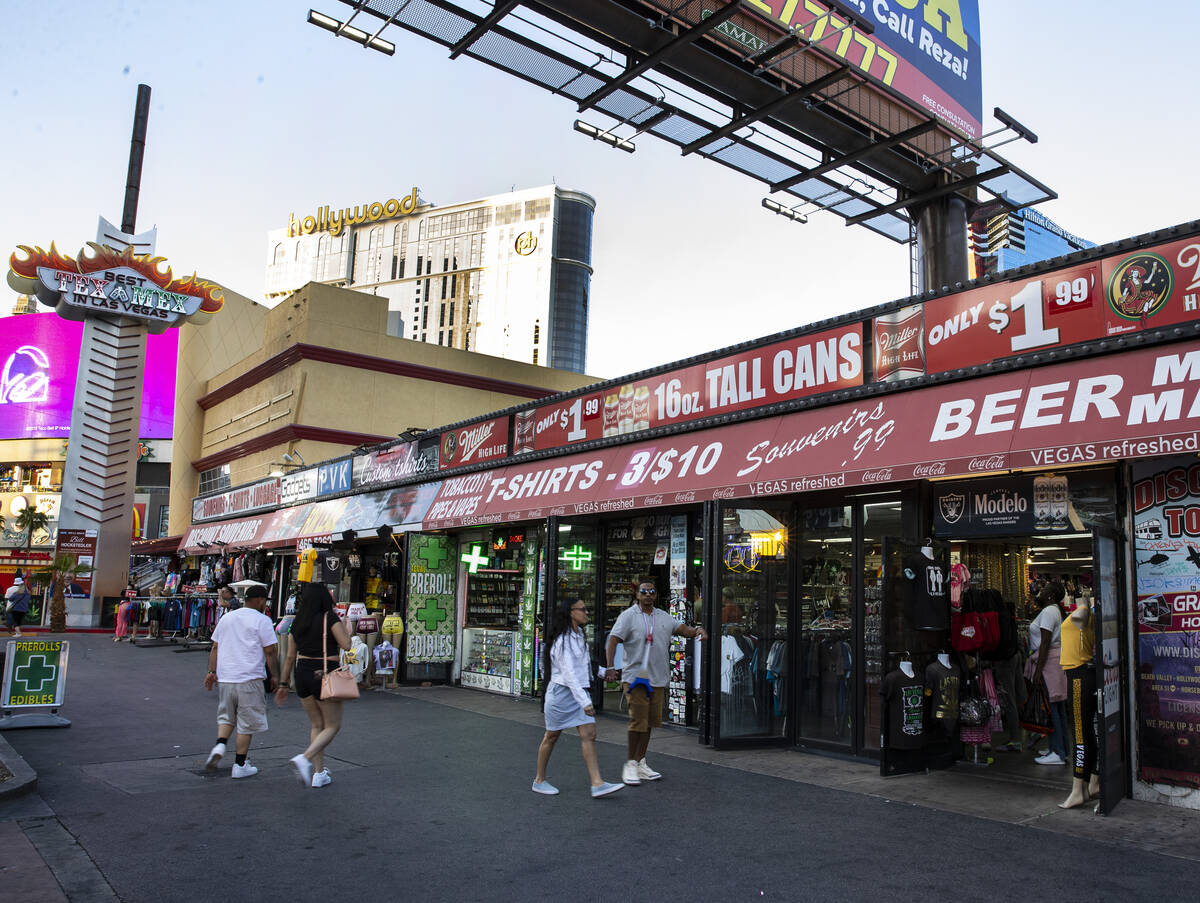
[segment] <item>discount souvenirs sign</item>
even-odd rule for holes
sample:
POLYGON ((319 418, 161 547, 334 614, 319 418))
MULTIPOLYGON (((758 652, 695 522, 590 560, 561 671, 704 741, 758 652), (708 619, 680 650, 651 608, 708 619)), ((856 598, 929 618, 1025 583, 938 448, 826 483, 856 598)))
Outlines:
POLYGON ((920 389, 574 455, 494 469, 444 480, 424 519, 426 529, 697 502, 707 499, 774 495, 938 476, 1104 461, 1200 451, 1200 341, 1033 369, 1016 370, 975 380, 920 389))

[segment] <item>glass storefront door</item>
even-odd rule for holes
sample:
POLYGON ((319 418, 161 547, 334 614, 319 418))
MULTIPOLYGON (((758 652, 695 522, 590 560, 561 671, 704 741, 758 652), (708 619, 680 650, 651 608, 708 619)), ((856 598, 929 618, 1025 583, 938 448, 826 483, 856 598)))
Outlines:
POLYGON ((789 506, 781 505, 724 509, 721 520, 720 558, 715 564, 719 572, 720 598, 720 636, 714 636, 712 654, 717 657, 719 678, 715 696, 718 701, 718 740, 784 738, 787 731, 790 704, 788 636, 789 614, 789 506))
POLYGON ((884 672, 883 603, 883 543, 885 537, 901 535, 901 498, 897 494, 868 499, 863 501, 861 518, 862 528, 862 591, 861 614, 862 619, 863 725, 860 749, 875 751, 879 749, 882 723, 880 687, 884 672))
POLYGON ((849 746, 853 736, 854 614, 852 600, 854 592, 852 514, 851 506, 838 505, 800 509, 798 542, 799 592, 797 614, 799 625, 799 643, 795 686, 798 697, 800 739, 825 741, 849 746))

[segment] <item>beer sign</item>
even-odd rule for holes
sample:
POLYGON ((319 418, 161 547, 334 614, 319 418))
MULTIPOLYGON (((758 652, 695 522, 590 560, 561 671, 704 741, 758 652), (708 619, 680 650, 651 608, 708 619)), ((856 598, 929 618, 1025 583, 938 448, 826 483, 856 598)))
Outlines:
POLYGON ((1036 476, 1022 475, 964 483, 939 483, 933 502, 935 535, 959 538, 990 536, 1043 535, 1066 532, 1072 529, 1068 478, 1064 475, 1045 474, 1036 476))
POLYGON ((861 385, 863 381, 862 326, 858 323, 788 339, 754 349, 655 374, 619 385, 545 405, 517 414, 514 454, 569 446, 596 439, 639 433, 660 426, 686 422, 861 385))

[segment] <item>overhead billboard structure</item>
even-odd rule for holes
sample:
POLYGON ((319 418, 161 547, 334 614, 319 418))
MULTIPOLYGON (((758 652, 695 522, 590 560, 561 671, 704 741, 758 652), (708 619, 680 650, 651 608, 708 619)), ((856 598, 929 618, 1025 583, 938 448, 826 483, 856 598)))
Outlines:
MULTIPOLYGON (((477 3, 417 0, 399 5, 389 0, 349 2, 356 12, 376 16, 379 33, 397 26, 447 46, 452 58, 467 55, 574 101, 581 116, 602 114, 615 122, 602 127, 580 119, 577 130, 629 151, 638 137, 649 134, 762 181, 779 200, 770 202, 801 221, 810 212, 827 210, 899 242, 909 242, 917 225, 912 211, 953 196, 971 202, 998 200, 1014 209, 1052 199, 1054 192, 983 146, 979 21, 977 0, 733 0, 548 0, 495 3, 490 12, 477 3)), ((1020 137, 1037 138, 1009 117, 998 114, 1020 137)))

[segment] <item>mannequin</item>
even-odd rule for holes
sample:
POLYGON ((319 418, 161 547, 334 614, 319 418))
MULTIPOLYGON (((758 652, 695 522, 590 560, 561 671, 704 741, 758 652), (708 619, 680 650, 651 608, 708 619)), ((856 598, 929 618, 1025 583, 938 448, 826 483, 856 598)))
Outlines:
POLYGON ((937 660, 943 667, 948 669, 951 668, 951 664, 949 656, 946 652, 939 652, 937 656, 937 660))
POLYGON ((1068 809, 1082 805, 1099 793, 1099 778, 1096 772, 1098 754, 1095 733, 1092 727, 1096 712, 1095 668, 1093 664, 1095 643, 1093 614, 1088 599, 1083 599, 1062 625, 1060 658, 1068 683, 1069 722, 1073 737, 1073 770, 1072 789, 1067 799, 1058 807, 1068 809))
POLYGON ((904 660, 899 663, 899 668, 908 678, 913 678, 915 673, 913 665, 911 661, 904 660))
MULTIPOLYGON (((397 658, 404 631, 404 624, 402 616, 393 612, 387 612, 383 620, 382 629, 382 643, 389 644, 397 649, 397 658)), ((389 675, 380 675, 384 680, 385 688, 393 689, 398 686, 398 669, 389 675)))
POLYGON ((930 541, 927 537, 920 549, 921 554, 926 558, 930 560, 934 560, 934 552, 930 541))
POLYGON ((366 674, 369 661, 367 647, 360 635, 353 635, 351 639, 351 649, 340 651, 340 663, 348 666, 350 671, 355 677, 357 682, 362 683, 366 674))
POLYGON ((373 685, 373 671, 371 667, 374 661, 374 650, 378 641, 379 633, 379 620, 374 614, 359 618, 356 625, 356 635, 360 637, 365 644, 367 673, 360 681, 368 686, 373 685))

